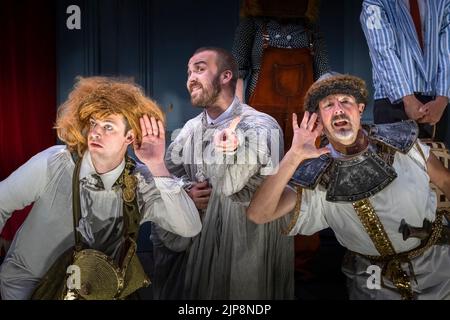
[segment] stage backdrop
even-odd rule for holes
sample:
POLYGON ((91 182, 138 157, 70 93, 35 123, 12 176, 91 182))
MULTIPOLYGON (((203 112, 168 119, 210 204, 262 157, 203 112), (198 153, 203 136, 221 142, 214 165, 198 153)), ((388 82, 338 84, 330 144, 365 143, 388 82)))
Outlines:
MULTIPOLYGON (((12 172, 36 153, 56 143, 56 136, 52 129, 56 113, 56 66, 55 41, 56 37, 55 6, 54 1, 15 0, 1 0, 0 5, 0 133, 0 182, 12 172)), ((3 228, 2 237, 11 239, 15 230, 26 216, 28 209, 14 215, 3 228)))

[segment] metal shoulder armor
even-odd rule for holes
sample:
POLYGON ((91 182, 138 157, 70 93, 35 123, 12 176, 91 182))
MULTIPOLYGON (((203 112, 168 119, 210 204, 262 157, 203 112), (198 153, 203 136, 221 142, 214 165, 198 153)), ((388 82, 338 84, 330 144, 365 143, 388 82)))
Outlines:
POLYGON ((317 158, 311 159, 306 160, 299 165, 291 179, 291 183, 301 187, 310 189, 314 189, 320 181, 322 176, 333 161, 331 157, 327 153, 317 158))
POLYGON ((380 143, 392 148, 402 153, 407 153, 412 147, 416 141, 418 137, 419 130, 416 122, 412 120, 409 120, 400 122, 387 124, 370 125, 368 132, 369 139, 376 143, 380 143))

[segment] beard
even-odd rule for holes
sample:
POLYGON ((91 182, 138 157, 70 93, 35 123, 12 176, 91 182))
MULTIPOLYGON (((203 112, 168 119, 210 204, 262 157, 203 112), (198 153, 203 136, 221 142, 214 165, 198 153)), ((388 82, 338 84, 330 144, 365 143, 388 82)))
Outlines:
POLYGON ((219 81, 220 76, 218 74, 213 80, 210 87, 205 88, 204 86, 199 83, 193 84, 201 87, 201 92, 197 93, 194 97, 190 89, 191 101, 192 105, 198 107, 206 107, 214 104, 217 100, 221 92, 220 79, 219 81))
POLYGON ((340 115, 333 117, 331 120, 330 128, 327 128, 327 134, 333 138, 333 140, 338 140, 336 141, 344 144, 353 143, 356 138, 357 133, 358 132, 354 130, 353 125, 350 119, 345 115, 340 115), (343 120, 347 121, 348 125, 346 127, 338 128, 340 127, 335 127, 332 123, 339 120, 343 120))

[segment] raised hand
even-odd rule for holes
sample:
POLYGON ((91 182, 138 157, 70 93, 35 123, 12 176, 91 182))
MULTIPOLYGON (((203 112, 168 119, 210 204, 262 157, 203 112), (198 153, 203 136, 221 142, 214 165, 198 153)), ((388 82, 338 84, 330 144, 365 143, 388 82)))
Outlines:
POLYGON ((297 116, 294 112, 293 115, 292 121, 294 135, 293 138, 292 145, 289 152, 295 154, 296 158, 298 158, 300 162, 306 159, 314 158, 318 157, 323 154, 331 152, 328 148, 317 148, 315 144, 317 137, 321 135, 323 129, 323 125, 319 122, 316 126, 317 114, 315 113, 310 114, 307 110, 305 112, 300 126, 298 125, 297 116))
POLYGON ((241 119, 239 116, 232 120, 228 128, 224 129, 217 133, 214 137, 214 145, 217 152, 230 153, 234 152, 238 148, 239 144, 239 140, 236 134, 236 128, 239 123, 241 119))
POLYGON ((139 142, 135 140, 134 149, 136 155, 140 161, 144 163, 155 176, 168 176, 169 174, 164 164, 165 146, 165 130, 161 120, 157 120, 153 117, 150 118, 146 115, 145 115, 139 119, 142 133, 142 140, 139 142))

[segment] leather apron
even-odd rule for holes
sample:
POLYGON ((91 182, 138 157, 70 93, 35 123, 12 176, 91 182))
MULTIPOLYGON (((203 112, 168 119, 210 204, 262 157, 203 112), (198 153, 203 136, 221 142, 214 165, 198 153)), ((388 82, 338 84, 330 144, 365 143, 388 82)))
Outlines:
MULTIPOLYGON (((284 148, 285 152, 290 148, 293 136, 292 119, 292 113, 297 113, 300 122, 303 117, 304 111, 304 107, 303 103, 306 92, 313 83, 313 55, 312 36, 309 37, 309 48, 278 48, 269 46, 269 37, 266 26, 264 24, 263 35, 263 51, 260 71, 255 90, 250 97, 248 104, 257 110, 271 115, 279 123, 284 135, 284 148)), ((302 279, 306 280, 312 277, 312 267, 313 259, 318 251, 320 244, 319 234, 317 233, 310 236, 298 235, 294 236, 295 258, 295 271, 300 274, 302 279)))
POLYGON ((285 151, 289 150, 293 138, 292 119, 292 113, 297 113, 299 121, 303 118, 304 108, 303 103, 305 94, 313 82, 313 64, 312 41, 309 48, 295 48, 291 49, 283 48, 276 48, 268 45, 269 36, 264 25, 263 36, 263 52, 260 71, 256 87, 249 100, 249 105, 257 110, 268 114, 275 118, 278 123, 283 130, 285 151))

